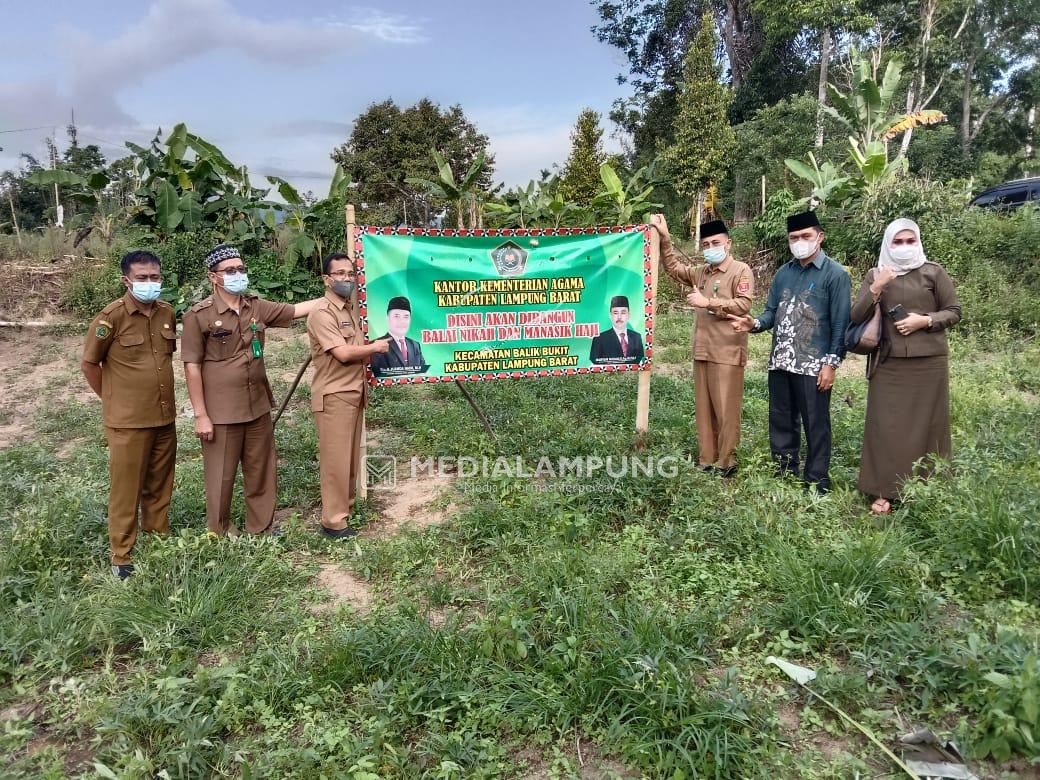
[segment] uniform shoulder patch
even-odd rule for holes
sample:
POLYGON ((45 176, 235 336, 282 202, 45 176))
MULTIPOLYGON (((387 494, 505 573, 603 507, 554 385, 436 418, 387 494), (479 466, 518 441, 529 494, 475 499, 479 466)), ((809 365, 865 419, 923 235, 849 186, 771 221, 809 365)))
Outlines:
POLYGON ((101 319, 95 330, 95 334, 96 338, 103 340, 107 338, 111 332, 112 325, 101 319))
POLYGON ((737 289, 738 293, 746 293, 750 291, 751 285, 750 277, 746 275, 742 275, 738 282, 737 289))

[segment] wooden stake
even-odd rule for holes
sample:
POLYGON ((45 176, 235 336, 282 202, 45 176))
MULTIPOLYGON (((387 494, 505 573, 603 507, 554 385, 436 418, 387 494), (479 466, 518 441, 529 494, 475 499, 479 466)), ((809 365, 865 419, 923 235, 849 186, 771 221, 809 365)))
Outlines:
MULTIPOLYGON (((645 448, 645 439, 648 432, 649 424, 650 392, 651 374, 653 361, 646 370, 639 372, 637 399, 636 422, 637 446, 645 448)), ((658 326, 656 311, 656 303, 659 269, 660 243, 660 233, 655 229, 651 229, 650 233, 651 265, 651 311, 652 325, 656 333, 658 326)), ((655 337, 653 346, 657 347, 657 338, 655 337)))
POLYGON ((454 379, 455 384, 472 408, 485 429, 492 439, 498 439, 486 416, 475 400, 459 379, 454 379))
POLYGON ((766 175, 763 174, 761 178, 761 213, 765 213, 767 201, 766 190, 767 182, 766 175))
MULTIPOLYGON (((356 490, 358 498, 362 500, 368 499, 366 460, 368 446, 367 425, 365 410, 362 407, 361 433, 356 478, 356 490)), ((356 257, 355 242, 356 223, 355 208, 353 204, 346 204, 345 209, 346 237, 346 253, 351 262, 355 262, 356 257)))

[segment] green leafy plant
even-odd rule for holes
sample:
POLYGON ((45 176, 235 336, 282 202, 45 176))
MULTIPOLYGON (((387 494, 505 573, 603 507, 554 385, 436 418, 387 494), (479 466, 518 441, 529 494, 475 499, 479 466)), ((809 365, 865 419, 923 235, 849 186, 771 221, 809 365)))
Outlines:
POLYGON ((275 213, 279 210, 286 215, 285 223, 291 232, 284 256, 285 263, 292 268, 300 261, 322 256, 326 253, 325 239, 316 228, 322 219, 331 215, 341 217, 351 183, 341 166, 337 164, 330 185, 328 197, 314 203, 307 203, 301 194, 288 182, 280 177, 268 176, 268 181, 275 186, 285 202, 285 206, 273 203, 263 219, 270 230, 275 231, 277 224, 275 213))
POLYGON ((434 181, 418 177, 409 177, 405 179, 406 183, 426 191, 435 197, 450 202, 455 212, 457 229, 465 229, 467 215, 470 229, 478 228, 482 222, 481 211, 481 182, 485 172, 486 155, 484 151, 479 152, 464 175, 457 180, 447 160, 436 148, 430 151, 437 167, 438 179, 434 181))
POLYGON ((980 758, 990 756, 999 761, 1007 761, 1014 753, 1032 757, 1040 757, 1040 656, 1034 653, 1026 656, 1019 671, 1013 675, 994 671, 985 675, 984 679, 989 685, 986 692, 986 703, 975 729, 976 740, 975 751, 980 758))

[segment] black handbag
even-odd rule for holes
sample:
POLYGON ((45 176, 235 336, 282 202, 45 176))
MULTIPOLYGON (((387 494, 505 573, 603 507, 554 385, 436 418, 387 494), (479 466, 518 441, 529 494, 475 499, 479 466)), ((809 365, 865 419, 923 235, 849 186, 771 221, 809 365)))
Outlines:
POLYGON ((882 315, 880 303, 874 303, 872 315, 860 323, 850 323, 845 331, 844 342, 846 350, 856 354, 869 355, 877 351, 881 344, 882 338, 882 315))
MULTIPOLYGON (((847 326, 844 336, 844 344, 846 351, 857 354, 870 355, 877 351, 882 341, 882 312, 880 302, 876 302, 870 316, 860 323, 851 323, 847 326)), ((874 273, 873 268, 865 283, 870 284, 874 273)))

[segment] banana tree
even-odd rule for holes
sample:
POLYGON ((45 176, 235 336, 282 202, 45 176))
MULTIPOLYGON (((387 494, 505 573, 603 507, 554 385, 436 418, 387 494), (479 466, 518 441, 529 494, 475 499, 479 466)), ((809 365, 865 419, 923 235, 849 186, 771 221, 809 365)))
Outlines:
POLYGON ((241 241, 265 237, 266 227, 263 222, 267 191, 252 187, 246 168, 234 165, 215 145, 188 131, 184 123, 176 125, 162 144, 158 132, 147 148, 127 141, 127 147, 134 153, 135 171, 141 183, 135 193, 136 204, 130 208, 131 219, 163 237, 180 230, 191 231, 203 226, 216 228, 231 240, 241 241))
POLYGON ((294 265, 300 260, 308 259, 316 254, 320 257, 325 251, 323 240, 315 228, 320 220, 335 211, 341 211, 352 183, 340 165, 336 165, 327 198, 310 205, 292 184, 276 175, 266 177, 285 201, 285 205, 272 202, 264 217, 265 223, 272 232, 277 228, 276 212, 285 213, 285 223, 293 234, 287 246, 284 260, 287 265, 294 265))
POLYGON ((869 188, 903 173, 907 171, 908 163, 905 157, 898 157, 894 160, 888 161, 885 146, 881 141, 873 141, 861 148, 857 139, 849 137, 850 156, 859 173, 859 180, 858 184, 865 188, 869 188))
POLYGON ((790 158, 785 159, 785 165, 792 173, 809 182, 813 185, 813 189, 809 196, 799 201, 799 205, 805 206, 813 202, 817 203, 825 203, 829 200, 841 202, 850 194, 849 184, 851 180, 850 176, 846 175, 836 166, 827 160, 820 165, 811 151, 807 156, 809 164, 790 158))
POLYGON ((577 204, 566 201, 560 190, 558 177, 554 176, 540 184, 532 180, 526 185, 504 195, 501 202, 488 202, 485 207, 489 214, 493 214, 495 223, 504 227, 549 227, 558 228, 565 224, 585 224, 590 221, 588 217, 588 210, 577 204))
POLYGON ((881 80, 877 80, 871 60, 856 49, 851 49, 850 54, 852 65, 852 86, 847 94, 828 82, 826 86, 830 105, 822 106, 822 110, 848 128, 861 144, 866 145, 880 136, 882 132, 903 118, 903 113, 892 110, 893 100, 901 79, 904 63, 899 55, 890 56, 881 80))
POLYGON ((609 162, 600 166, 600 177, 604 187, 592 200, 595 221, 613 224, 626 225, 640 220, 645 213, 662 208, 663 204, 650 201, 653 191, 658 183, 655 163, 639 169, 629 178, 628 183, 623 183, 609 162))
POLYGON ((485 166, 485 154, 482 150, 474 159, 465 175, 457 182, 449 164, 437 149, 430 150, 438 170, 438 181, 415 177, 405 178, 406 183, 425 190, 434 197, 453 203, 456 213, 457 229, 465 229, 465 218, 468 213, 470 228, 477 228, 482 221, 479 182, 485 166))

